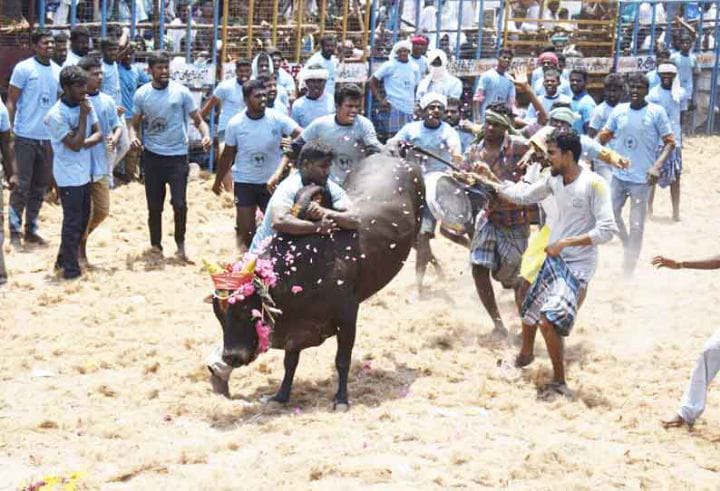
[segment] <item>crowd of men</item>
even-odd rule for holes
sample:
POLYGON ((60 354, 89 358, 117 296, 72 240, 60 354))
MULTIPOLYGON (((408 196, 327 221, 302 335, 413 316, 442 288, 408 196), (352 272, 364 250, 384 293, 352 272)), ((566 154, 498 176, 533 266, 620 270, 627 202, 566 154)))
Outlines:
MULTIPOLYGON (((430 247, 436 230, 468 247, 472 273, 481 302, 494 322, 494 336, 508 336, 495 299, 492 278, 513 292, 522 321, 522 347, 514 363, 520 368, 532 363, 536 330, 541 329, 553 366, 553 381, 543 389, 543 395, 570 394, 565 382, 562 340, 569 334, 597 264, 598 246, 618 234, 625 248, 624 273, 632 276, 641 250, 645 222, 656 184, 671 188, 674 219, 679 220, 682 132, 682 113, 693 105, 695 64, 691 51, 692 39, 683 38, 677 51, 662 57, 652 74, 609 75, 605 78, 603 102, 598 105, 586 89, 589 74, 583 68, 564 69, 561 56, 552 49, 543 50, 533 71, 523 66, 513 68, 513 51, 501 49, 496 66, 479 77, 470 107, 462 103, 462 82, 450 73, 445 52, 428 48, 428 39, 420 35, 396 43, 387 61, 368 79, 368 87, 387 116, 386 143, 382 144, 371 121, 360 114, 365 93, 357 85, 337 83, 336 40, 329 36, 321 40, 321 49, 308 60, 295 80, 283 67, 282 54, 270 48, 251 59, 235 59, 235 77, 221 82, 201 108, 187 88, 171 79, 169 54, 159 51, 149 53, 146 73, 132 64, 132 44, 125 39, 101 39, 99 52, 90 52, 90 35, 80 27, 72 31, 64 60, 52 35, 41 30, 32 34, 33 56, 17 64, 12 73, 6 106, 0 103, 0 148, 10 191, 9 212, 10 244, 16 248, 48 245, 38 229, 38 217, 48 189, 54 186, 63 209, 61 240, 55 266, 65 279, 78 278, 87 259, 88 237, 109 214, 115 160, 113 152, 125 132, 131 148, 121 165, 126 175, 134 175, 139 160, 145 190, 151 253, 162 257, 162 215, 166 193, 170 189, 177 257, 187 261, 186 245, 189 123, 197 128, 205 152, 217 143, 220 154, 212 192, 233 191, 236 208, 236 229, 239 252, 259 253, 274 232, 327 235, 346 225, 337 211, 316 206, 307 221, 292 216, 294 192, 307 183, 292 169, 307 144, 306 158, 324 161, 327 170, 315 173, 321 186, 329 175, 334 203, 352 207, 341 186, 354 168, 368 154, 385 151, 419 162, 426 180, 443 173, 468 188, 484 189, 489 197, 474 207, 472 225, 462 234, 446 229, 426 205, 417 242, 417 293, 422 296, 424 275, 428 264, 442 270, 430 247), (219 107, 217 142, 206 120, 219 107), (622 211, 630 197, 630 224, 626 227, 622 211), (256 210, 265 214, 257 232, 256 210), (517 107, 520 99, 530 101, 527 109, 517 107), (541 226, 531 238, 533 224, 541 226)), ((0 249, 0 284, 8 281, 0 249)))

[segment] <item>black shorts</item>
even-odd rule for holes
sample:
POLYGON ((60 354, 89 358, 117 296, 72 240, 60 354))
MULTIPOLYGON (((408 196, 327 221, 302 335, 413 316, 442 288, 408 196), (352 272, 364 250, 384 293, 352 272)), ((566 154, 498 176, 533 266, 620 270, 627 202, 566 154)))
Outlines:
POLYGON ((257 206, 264 212, 271 196, 265 184, 254 184, 233 182, 235 207, 246 207, 257 206))

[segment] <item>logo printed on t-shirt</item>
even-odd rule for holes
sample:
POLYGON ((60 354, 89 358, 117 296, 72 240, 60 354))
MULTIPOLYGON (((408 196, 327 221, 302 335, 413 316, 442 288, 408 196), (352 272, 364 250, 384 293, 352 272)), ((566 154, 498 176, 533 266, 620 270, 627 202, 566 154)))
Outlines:
POLYGON ((264 153, 256 153, 251 157, 254 162, 256 167, 263 167, 265 163, 266 157, 264 153))
POLYGON ((148 133, 160 133, 164 132, 167 126, 167 119, 160 117, 152 120, 148 127, 148 133))
POLYGON ((336 159, 338 166, 342 171, 346 171, 350 169, 352 162, 352 158, 346 154, 338 154, 337 158, 336 159))
POLYGON ((631 150, 637 147, 637 141, 634 136, 630 135, 631 136, 627 136, 624 140, 624 145, 627 149, 631 150))

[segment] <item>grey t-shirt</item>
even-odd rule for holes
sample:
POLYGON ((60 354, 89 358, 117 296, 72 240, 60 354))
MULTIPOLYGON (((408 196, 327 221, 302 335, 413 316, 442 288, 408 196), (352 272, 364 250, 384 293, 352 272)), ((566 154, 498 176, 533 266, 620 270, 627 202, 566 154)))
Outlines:
POLYGON ((549 243, 552 244, 563 238, 589 234, 593 245, 567 247, 563 249, 560 255, 577 278, 586 282, 590 280, 596 270, 597 262, 597 245, 610 241, 617 229, 613 214, 609 189, 605 180, 596 173, 583 168, 579 175, 572 183, 565 185, 562 176, 547 175, 531 185, 514 183, 506 181, 499 193, 504 198, 516 203, 526 205, 537 203, 551 196, 555 199, 558 211, 558 218, 551 226, 549 243))
POLYGON ((378 152, 382 146, 377 138, 373 124, 365 116, 357 115, 351 125, 342 125, 337 122, 333 113, 316 119, 301 133, 300 138, 306 143, 313 140, 319 140, 328 145, 334 150, 336 155, 332 163, 330 174, 330 178, 335 182, 342 185, 353 166, 368 155, 368 148, 378 152))

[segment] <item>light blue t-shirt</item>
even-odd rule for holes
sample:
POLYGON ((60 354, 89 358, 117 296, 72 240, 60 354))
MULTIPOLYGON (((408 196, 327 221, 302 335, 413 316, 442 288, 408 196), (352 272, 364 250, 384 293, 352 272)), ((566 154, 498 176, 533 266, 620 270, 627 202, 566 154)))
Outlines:
POLYGON ((107 94, 100 92, 97 94, 89 97, 97 118, 100 129, 103 135, 103 143, 96 145, 91 148, 92 162, 92 167, 91 174, 94 181, 109 174, 105 141, 120 124, 119 118, 117 114, 117 107, 114 100, 107 94))
POLYGON ((646 99, 648 101, 660 105, 665 110, 672 127, 675 140, 677 147, 681 145, 682 138, 681 123, 681 101, 674 100, 671 89, 663 89, 661 85, 659 85, 651 89, 646 99))
POLYGON ((416 63, 408 61, 404 63, 394 59, 386 62, 373 74, 373 77, 384 82, 384 86, 387 99, 392 107, 406 114, 413 114, 415 106, 415 93, 416 87, 420 81, 420 76, 419 69, 416 63))
MULTIPOLYGON (((541 103, 546 112, 549 113, 553 105, 558 102, 567 103, 572 103, 571 99, 567 96, 556 93, 555 97, 549 97, 545 95, 539 97, 541 103)), ((525 119, 529 122, 536 122, 538 115, 535 107, 531 104, 528 109, 526 115, 525 119)))
POLYGON ((51 61, 49 65, 43 65, 32 57, 18 63, 13 70, 9 84, 22 91, 16 106, 14 121, 14 133, 20 137, 39 140, 46 140, 51 137, 47 127, 44 123, 44 117, 58 99, 60 90, 59 81, 60 67, 51 61))
MULTIPOLYGON (((388 143, 389 144, 406 141, 412 143, 445 159, 452 161, 453 154, 461 154, 461 148, 460 138, 456 130, 443 121, 437 128, 428 128, 423 121, 414 121, 403 126, 400 130, 388 143)), ((432 172, 445 171, 449 168, 439 161, 419 154, 417 158, 421 163, 424 174, 432 172)))
POLYGON ((133 103, 134 95, 138 88, 146 83, 150 82, 150 78, 146 71, 134 65, 127 67, 118 63, 118 68, 120 79, 121 96, 122 102, 121 106, 125 109, 124 119, 132 119, 134 112, 134 101, 133 103))
POLYGON ((336 72, 338 64, 338 59, 333 55, 330 59, 326 59, 321 53, 321 51, 318 51, 309 58, 305 64, 308 67, 318 64, 320 65, 328 71, 328 78, 325 87, 325 93, 334 98, 336 79, 336 72))
POLYGON ((286 115, 271 109, 266 109, 264 116, 258 120, 250 118, 245 111, 233 117, 230 121, 225 132, 225 142, 227 146, 238 147, 232 170, 234 182, 256 184, 265 184, 273 174, 279 165, 282 156, 280 141, 283 135, 291 135, 299 126, 286 115))
POLYGON ((9 113, 6 107, 0 99, 0 133, 9 131, 10 129, 9 113))
MULTIPOLYGON (((59 100, 50 109, 44 119, 45 126, 47 126, 53 151, 53 175, 58 187, 81 186, 90 182, 91 178, 92 160, 91 149, 84 148, 76 152, 72 150, 63 143, 63 139, 69 134, 78 130, 80 110, 79 106, 71 107, 59 100)), ((86 138, 93 134, 92 125, 98 122, 94 109, 87 115, 86 128, 86 138)), ((97 145, 102 147, 102 142, 97 145)))
POLYGON ((580 118, 574 123, 573 128, 578 134, 585 134, 585 125, 590 123, 592 116, 592 114, 597 104, 593 98, 586 92, 585 92, 578 96, 573 96, 571 103, 571 108, 574 112, 579 114, 580 118))
POLYGON ((285 115, 289 115, 290 111, 289 96, 287 92, 284 88, 277 84, 277 95, 274 101, 273 106, 268 106, 268 108, 273 109, 285 115))
POLYGON ((484 98, 481 107, 481 112, 480 117, 484 119, 484 114, 487 106, 494 103, 503 102, 507 104, 514 103, 516 96, 516 91, 514 84, 506 74, 501 74, 494 68, 483 73, 479 79, 476 94, 476 98, 481 90, 484 98))
POLYGON ((122 105, 122 96, 120 84, 120 78, 118 64, 116 63, 109 64, 104 61, 102 62, 103 80, 100 91, 112 97, 115 102, 118 106, 122 105))
POLYGON ((623 181, 642 184, 647 183, 647 172, 654 163, 656 158, 658 146, 661 142, 663 137, 673 134, 672 128, 665 110, 657 104, 649 103, 642 108, 637 110, 630 108, 630 103, 623 103, 617 105, 610 115, 604 129, 610 131, 613 135, 613 149, 630 160, 630 167, 626 169, 613 169, 614 176, 623 181))
POLYGON ((670 60, 675 64, 678 70, 678 76, 681 87, 685 90, 685 97, 682 102, 682 110, 687 110, 689 101, 692 97, 693 91, 693 75, 699 70, 697 61, 694 54, 690 53, 686 56, 680 52, 674 52, 671 56, 670 60))
POLYGON ((593 110, 590 120, 589 127, 593 129, 598 132, 604 127, 612 111, 616 106, 611 106, 605 101, 596 106, 593 110))
POLYGON ((411 54, 409 58, 414 63, 418 66, 419 72, 421 79, 428 71, 428 67, 427 56, 423 55, 417 58, 416 58, 411 54))
POLYGON ((152 83, 147 83, 138 89, 134 98, 134 113, 143 115, 143 143, 148 150, 159 155, 170 156, 186 155, 188 151, 188 125, 189 115, 197 110, 197 106, 189 90, 184 86, 171 80, 166 88, 160 89, 153 88, 152 83))
MULTIPOLYGON (((285 213, 292 208, 295 202, 295 198, 297 194, 304 186, 300 172, 294 171, 280 183, 268 203, 262 223, 258 228, 250 246, 250 253, 257 254, 262 252, 260 248, 269 236, 273 236, 272 221, 274 216, 281 213, 285 213)), ((345 191, 335 182, 328 180, 326 186, 332 200, 332 209, 339 211, 345 211, 350 207, 351 202, 345 191)))
MULTIPOLYGON (((533 71, 531 75, 531 86, 534 87, 538 80, 542 81, 544 77, 544 71, 542 66, 537 66, 533 71)), ((569 76, 570 72, 567 68, 561 71, 561 81, 567 81, 569 84, 569 76)))
POLYGON ((295 81, 291 75, 287 71, 280 67, 277 73, 277 82, 278 86, 284 88, 288 95, 295 93, 296 89, 295 81))
POLYGON ((296 99, 292 106, 291 112, 291 116, 301 127, 306 128, 316 119, 320 117, 335 113, 335 106, 333 97, 324 92, 319 98, 314 100, 304 96, 296 99))
POLYGON ((229 122, 233 117, 243 111, 246 107, 243 95, 242 85, 237 81, 237 77, 220 82, 212 94, 221 102, 221 106, 218 125, 218 131, 225 131, 229 122))
POLYGON ((302 131, 300 138, 307 143, 314 140, 319 140, 331 147, 335 154, 330 171, 330 179, 342 186, 348 174, 353 169, 354 165, 367 156, 368 150, 380 151, 382 144, 378 141, 374 127, 370 120, 358 114, 351 125, 342 125, 337 122, 334 114, 318 118, 302 131))
POLYGON ((449 74, 440 81, 433 81, 429 75, 421 81, 417 88, 416 99, 420 100, 425 94, 430 93, 442 94, 448 98, 460 99, 462 97, 463 89, 462 81, 458 78, 449 74))

